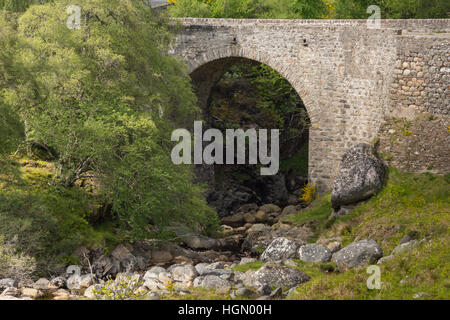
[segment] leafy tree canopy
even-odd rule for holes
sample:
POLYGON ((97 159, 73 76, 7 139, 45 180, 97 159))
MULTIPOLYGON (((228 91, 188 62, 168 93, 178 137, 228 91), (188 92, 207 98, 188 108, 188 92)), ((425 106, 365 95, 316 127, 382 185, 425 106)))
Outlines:
POLYGON ((81 0, 76 3, 82 8, 80 29, 68 29, 67 22, 71 14, 66 9, 74 3, 68 0, 59 0, 44 5, 32 6, 19 18, 17 25, 11 24, 4 18, 1 25, 3 30, 15 29, 12 33, 13 42, 2 36, 1 41, 10 42, 6 51, 2 51, 0 66, 10 65, 13 71, 0 97, 1 104, 20 115, 25 127, 26 140, 51 151, 56 158, 57 170, 55 182, 69 188, 79 179, 94 179, 99 185, 106 202, 112 204, 113 211, 119 216, 124 230, 132 238, 141 238, 164 233, 175 224, 182 222, 184 226, 204 231, 217 225, 215 213, 207 206, 202 196, 202 189, 192 183, 193 175, 190 167, 173 165, 170 158, 171 148, 170 134, 175 127, 187 127, 198 113, 196 102, 184 64, 167 54, 171 37, 166 22, 141 1, 123 0, 81 0))

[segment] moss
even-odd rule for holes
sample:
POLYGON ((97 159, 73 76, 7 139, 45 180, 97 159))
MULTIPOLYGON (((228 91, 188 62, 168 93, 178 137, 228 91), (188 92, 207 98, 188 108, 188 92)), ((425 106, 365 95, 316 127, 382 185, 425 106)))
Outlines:
POLYGON ((233 268, 234 271, 245 272, 249 270, 257 270, 261 268, 265 263, 261 261, 256 261, 254 262, 249 263, 242 265, 238 265, 234 267, 233 268))
MULTIPOLYGON (((300 263, 299 268, 313 277, 310 281, 299 286, 298 290, 288 298, 293 299, 413 299, 414 295, 420 292, 427 292, 427 299, 450 299, 450 293, 448 277, 450 273, 450 253, 448 225, 450 220, 450 191, 444 177, 435 175, 402 173, 391 168, 387 185, 380 193, 356 207, 351 215, 336 220, 321 236, 326 237, 341 236, 345 245, 357 239, 372 238, 380 244, 385 255, 389 254, 405 235, 415 239, 422 239, 427 236, 429 240, 413 250, 396 255, 394 259, 381 264, 381 276, 382 286, 380 290, 368 290, 366 283, 368 276, 365 268, 353 269, 343 273, 334 273, 320 272, 318 265, 300 263)), ((294 221, 301 219, 293 216, 294 221)))
MULTIPOLYGON (((36 274, 46 276, 45 272, 57 271, 67 263, 73 261, 72 252, 78 247, 82 245, 90 246, 101 245, 108 239, 121 239, 114 234, 113 225, 104 225, 96 230, 87 220, 93 199, 91 195, 76 187, 68 189, 51 185, 54 164, 43 161, 35 161, 11 157, 0 160, 1 164, 0 183, 1 188, 0 199, 0 235, 3 239, 0 246, 10 252, 9 257, 17 254, 29 260, 33 259, 35 265, 33 269, 36 274)), ((9 268, 2 268, 3 277, 13 272, 14 267, 11 263, 9 268)))

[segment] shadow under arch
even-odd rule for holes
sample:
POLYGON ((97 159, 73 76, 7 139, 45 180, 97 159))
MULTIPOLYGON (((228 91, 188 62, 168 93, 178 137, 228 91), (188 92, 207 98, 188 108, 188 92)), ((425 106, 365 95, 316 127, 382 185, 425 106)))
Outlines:
MULTIPOLYGON (((207 123, 212 123, 208 113, 211 100, 211 96, 212 88, 218 83, 225 73, 228 70, 234 65, 245 63, 260 63, 269 67, 282 76, 290 85, 295 91, 302 101, 308 115, 311 125, 310 130, 314 124, 314 115, 312 108, 312 101, 308 100, 310 96, 308 92, 302 85, 301 81, 297 79, 293 76, 293 70, 289 71, 261 56, 255 57, 250 57, 247 55, 239 54, 229 55, 230 53, 226 50, 221 52, 212 50, 209 54, 202 55, 202 58, 188 64, 190 75, 194 89, 198 99, 199 106, 203 112, 203 116, 207 123)), ((200 182, 207 182, 211 184, 214 179, 214 169, 205 165, 201 165, 196 167, 197 176, 200 182)), ((308 163, 308 180, 310 177, 310 172, 311 152, 314 147, 311 140, 311 135, 309 135, 309 150, 310 148, 308 163)))

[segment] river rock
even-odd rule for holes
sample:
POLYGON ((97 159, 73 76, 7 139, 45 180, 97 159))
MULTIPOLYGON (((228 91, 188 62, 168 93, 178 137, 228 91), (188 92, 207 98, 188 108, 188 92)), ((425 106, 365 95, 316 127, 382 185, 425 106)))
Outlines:
POLYGON ((316 244, 307 244, 303 246, 301 246, 298 250, 298 256, 301 261, 311 263, 309 262, 318 263, 323 263, 327 262, 331 260, 332 254, 330 250, 325 246, 316 244))
POLYGON ((274 204, 265 204, 259 208, 259 210, 264 212, 268 214, 273 213, 279 213, 281 210, 282 209, 278 206, 274 204))
POLYGON ((307 281, 311 278, 307 274, 299 270, 286 267, 278 265, 269 265, 264 266, 254 273, 253 278, 253 287, 260 287, 264 285, 268 285, 272 287, 285 287, 290 288, 295 287, 307 281))
POLYGON ((50 281, 48 279, 44 278, 41 278, 35 282, 33 286, 33 288, 40 290, 47 290, 49 289, 50 281))
POLYGON ((20 295, 20 290, 14 287, 9 287, 4 290, 3 291, 0 295, 1 296, 9 296, 16 297, 20 295))
POLYGON ((191 265, 179 265, 169 269, 171 273, 174 280, 179 281, 185 282, 190 281, 194 279, 199 275, 195 267, 191 265))
POLYGON ((6 288, 13 287, 17 287, 17 281, 16 281, 13 279, 10 278, 0 279, 0 291, 2 291, 6 289, 6 288))
POLYGON ((234 228, 240 227, 244 225, 245 221, 244 219, 245 213, 241 212, 233 215, 222 218, 221 222, 223 223, 221 224, 227 225, 234 228))
POLYGON ((21 291, 21 295, 24 296, 29 297, 33 299, 37 299, 43 296, 44 294, 40 290, 32 288, 22 288, 21 291))
POLYGON ((60 277, 56 277, 52 279, 51 280, 49 286, 49 287, 53 289, 57 289, 62 288, 66 286, 66 279, 64 277, 58 276, 60 277))
POLYGON ((206 237, 202 235, 194 234, 188 234, 182 237, 182 241, 189 247, 196 250, 201 249, 212 249, 217 246, 217 241, 214 239, 206 237))
POLYGON ((356 242, 353 242, 337 252, 333 254, 332 259, 338 266, 339 270, 343 271, 349 268, 358 267, 377 262, 383 255, 382 249, 373 239, 367 239, 356 242))
POLYGON ((285 260, 295 256, 297 248, 297 244, 293 241, 289 240, 286 238, 281 237, 272 241, 262 254, 260 258, 261 261, 276 261, 285 260))
POLYGON ((203 276, 197 277, 194 281, 193 286, 196 287, 202 287, 208 289, 226 289, 231 288, 231 282, 228 281, 216 275, 205 275, 207 276, 203 276))
POLYGON ((338 175, 334 183, 331 200, 333 208, 338 209, 344 205, 355 203, 368 198, 381 189, 385 181, 386 168, 381 159, 377 154, 373 147, 369 144, 361 143, 349 149, 344 155, 341 162, 338 175))
POLYGON ((143 276, 144 281, 151 278, 156 279, 157 279, 160 273, 166 273, 167 271, 166 269, 158 266, 155 266, 153 267, 145 273, 144 278, 143 276))

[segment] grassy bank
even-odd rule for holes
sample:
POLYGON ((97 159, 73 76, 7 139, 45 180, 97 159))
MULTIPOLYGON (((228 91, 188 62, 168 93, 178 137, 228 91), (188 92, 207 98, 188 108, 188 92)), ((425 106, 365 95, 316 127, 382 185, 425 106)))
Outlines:
POLYGON ((79 262, 71 255, 76 248, 82 245, 104 245, 109 240, 113 241, 115 237, 112 226, 99 225, 96 229, 89 221, 90 215, 101 205, 94 196, 82 188, 76 187, 68 189, 52 185, 53 164, 49 162, 7 157, 0 160, 0 277, 26 277, 32 275, 48 275, 58 271, 69 263, 79 262))
POLYGON ((328 221, 329 208, 329 194, 317 199, 308 209, 286 218, 290 223, 299 225, 314 222, 317 236, 321 238, 341 237, 344 246, 353 241, 368 238, 376 240, 382 248, 386 257, 405 235, 415 239, 429 239, 417 248, 399 255, 381 266, 382 290, 369 290, 366 285, 367 277, 366 268, 355 269, 344 273, 337 273, 320 265, 300 263, 299 268, 312 276, 310 281, 300 286, 296 292, 291 295, 289 299, 412 299, 417 294, 426 299, 450 299, 450 235, 448 229, 450 218, 450 182, 448 176, 438 176, 427 173, 423 174, 415 174, 401 173, 394 169, 390 169, 388 182, 384 189, 368 201, 357 206, 350 215, 333 221, 328 221))

